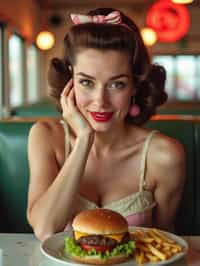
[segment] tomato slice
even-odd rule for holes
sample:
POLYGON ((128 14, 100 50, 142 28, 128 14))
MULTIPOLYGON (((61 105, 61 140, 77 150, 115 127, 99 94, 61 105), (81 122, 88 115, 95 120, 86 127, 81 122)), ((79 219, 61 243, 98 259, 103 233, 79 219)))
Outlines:
POLYGON ((88 251, 92 249, 95 249, 96 251, 103 252, 108 251, 106 250, 110 251, 114 248, 112 247, 102 246, 92 245, 88 245, 82 244, 81 247, 83 250, 88 251))

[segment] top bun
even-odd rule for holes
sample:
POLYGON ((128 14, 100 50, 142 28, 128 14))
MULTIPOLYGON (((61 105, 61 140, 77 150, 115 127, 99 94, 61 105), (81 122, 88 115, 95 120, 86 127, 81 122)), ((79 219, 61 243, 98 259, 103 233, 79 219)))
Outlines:
POLYGON ((117 234, 124 233, 128 231, 128 223, 124 217, 120 214, 114 211, 108 209, 104 209, 98 208, 97 209, 87 210, 81 212, 75 217, 73 221, 72 226, 74 230, 82 233, 93 234, 117 234))

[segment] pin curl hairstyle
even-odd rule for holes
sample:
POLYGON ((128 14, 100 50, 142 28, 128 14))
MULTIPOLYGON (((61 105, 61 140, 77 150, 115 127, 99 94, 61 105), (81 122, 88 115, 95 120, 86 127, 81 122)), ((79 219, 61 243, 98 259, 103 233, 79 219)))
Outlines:
MULTIPOLYGON (((87 23, 72 26, 64 38, 64 53, 63 58, 53 58, 50 63, 48 74, 48 79, 50 87, 49 95, 54 98, 58 111, 62 112, 60 101, 60 96, 66 84, 73 77, 73 67, 76 63, 76 54, 83 49, 91 48, 98 49, 102 51, 109 50, 113 50, 126 53, 128 55, 130 67, 132 71, 134 86, 134 90, 136 90, 135 99, 135 103, 140 106, 141 111, 139 115, 135 117, 132 117, 127 114, 126 120, 137 125, 141 125, 148 121, 152 115, 156 113, 156 108, 167 100, 167 95, 164 89, 166 77, 165 69, 161 66, 152 63, 147 49, 144 44, 139 30, 135 23, 128 17, 121 12, 120 11, 122 23, 128 25, 128 27, 118 24, 107 24, 87 23)), ((107 15, 115 10, 111 8, 99 8, 89 12, 88 15, 107 15)))

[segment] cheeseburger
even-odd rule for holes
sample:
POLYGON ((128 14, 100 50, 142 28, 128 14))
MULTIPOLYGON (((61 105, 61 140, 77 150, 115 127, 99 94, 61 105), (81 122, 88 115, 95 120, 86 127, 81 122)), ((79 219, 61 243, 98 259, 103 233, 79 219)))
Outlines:
POLYGON ((130 240, 130 236, 128 230, 128 224, 125 218, 121 214, 107 209, 103 209, 99 208, 99 209, 86 210, 78 214, 74 219, 72 224, 73 232, 73 237, 66 237, 65 242, 65 251, 68 256, 73 259, 80 262, 90 264, 96 265, 103 264, 114 264, 123 262, 127 260, 133 252, 135 248, 135 244, 133 240, 130 240))

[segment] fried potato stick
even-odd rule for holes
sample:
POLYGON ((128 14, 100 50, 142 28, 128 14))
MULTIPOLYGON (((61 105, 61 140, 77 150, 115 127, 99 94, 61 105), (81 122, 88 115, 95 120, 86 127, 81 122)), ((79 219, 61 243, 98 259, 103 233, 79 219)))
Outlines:
POLYGON ((152 228, 154 229, 150 229, 157 235, 165 242, 171 243, 171 244, 175 243, 175 241, 169 238, 163 233, 161 233, 158 229, 152 228))
POLYGON ((166 260, 167 258, 166 254, 165 254, 154 247, 153 245, 149 244, 147 245, 151 252, 155 255, 162 260, 166 260))

